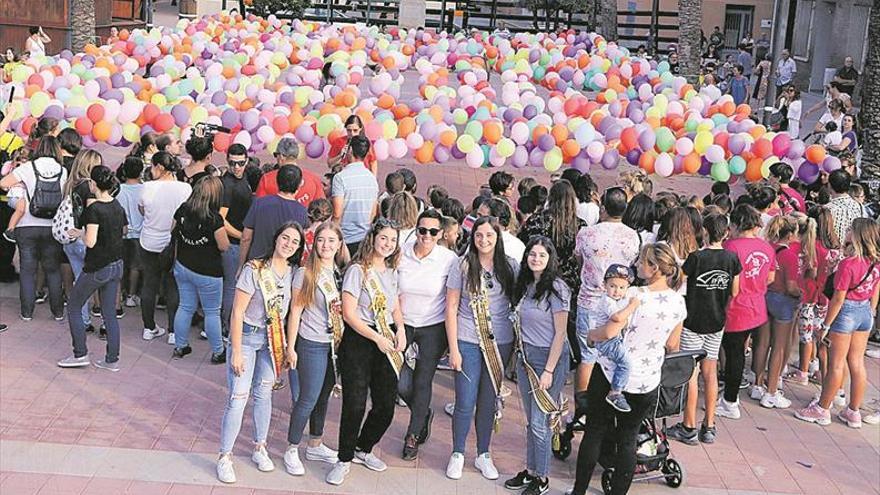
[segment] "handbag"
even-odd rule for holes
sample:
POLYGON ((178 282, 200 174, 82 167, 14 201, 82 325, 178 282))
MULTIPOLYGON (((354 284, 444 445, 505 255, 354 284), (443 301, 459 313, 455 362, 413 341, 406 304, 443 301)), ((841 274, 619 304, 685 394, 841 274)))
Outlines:
MULTIPOLYGON (((835 270, 834 272, 830 273, 828 277, 825 282, 823 289, 823 295, 829 300, 833 297, 835 290, 834 284, 834 280, 837 271, 835 270)), ((872 272, 876 264, 872 263, 863 278, 854 286, 850 288, 847 292, 854 290, 863 284, 868 278, 872 272)))

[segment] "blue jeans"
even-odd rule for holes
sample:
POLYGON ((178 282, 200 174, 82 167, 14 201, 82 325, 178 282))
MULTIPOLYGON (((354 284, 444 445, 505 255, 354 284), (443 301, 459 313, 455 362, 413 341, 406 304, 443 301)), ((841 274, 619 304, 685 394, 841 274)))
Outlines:
POLYGON ((49 297, 50 308, 53 315, 59 317, 63 316, 63 307, 62 284, 60 269, 60 264, 62 252, 60 244, 53 238, 50 227, 35 227, 16 227, 15 233, 20 253, 20 289, 21 315, 29 318, 33 316, 36 296, 36 277, 38 265, 42 265, 45 274, 49 297))
POLYGON ((299 337, 296 342, 297 362, 297 368, 289 370, 289 379, 291 386, 291 395, 293 406, 288 429, 288 442, 293 445, 298 445, 301 441, 307 420, 310 420, 310 436, 315 439, 323 436, 325 419, 327 410, 327 404, 335 382, 331 353, 330 343, 316 342, 299 337))
POLYGON ((596 343, 596 349, 600 355, 605 357, 615 364, 615 370, 611 382, 611 389, 614 391, 622 391, 626 384, 629 377, 630 363, 624 346, 623 337, 619 335, 611 339, 601 342, 596 343))
MULTIPOLYGON (((86 248, 81 238, 75 241, 62 246, 63 251, 67 256, 69 262, 74 276, 74 283, 80 276, 84 267, 86 248)), ((82 320, 88 325, 91 321, 87 302, 81 307, 82 320)), ((115 318, 115 308, 114 313, 115 318)))
MULTIPOLYGON (((552 450, 552 441, 553 433, 550 429, 548 415, 542 412, 531 392, 531 388, 521 356, 517 361, 517 382, 527 422, 526 430, 527 446, 526 468, 531 474, 541 477, 547 477, 549 473, 552 450)), ((547 364, 550 351, 549 347, 539 347, 524 343, 525 359, 540 377, 547 364)), ((550 395, 558 401, 561 396, 561 391, 564 386, 567 367, 568 346, 565 344, 553 374, 553 378, 549 391, 550 395)))
POLYGON ((228 395, 221 426, 220 452, 223 454, 231 452, 240 430, 245 408, 250 394, 254 396, 253 414, 254 422, 254 443, 266 443, 272 412, 272 387, 275 381, 275 376, 269 349, 266 329, 254 327, 244 323, 242 335, 241 352, 245 370, 237 377, 231 367, 232 350, 230 345, 227 369, 228 395))
MULTIPOLYGON (((69 302, 71 308, 81 307, 94 292, 98 291, 101 302, 103 315, 111 315, 103 317, 107 332, 106 362, 110 363, 118 361, 118 357, 120 346, 120 333, 118 323, 115 316, 116 306, 116 296, 122 275, 123 265, 122 260, 117 260, 94 272, 82 272, 77 279, 70 295, 69 302)), ((74 357, 81 357, 88 354, 86 342, 86 321, 74 311, 68 315, 68 321, 73 343, 74 357)))
POLYGON ((577 306, 576 333, 581 355, 581 362, 585 364, 592 364, 596 362, 598 355, 595 347, 591 347, 588 342, 589 338, 589 332, 592 328, 589 316, 589 312, 585 307, 577 306))
POLYGON ((874 318, 871 312, 870 300, 859 301, 845 300, 844 303, 830 328, 830 332, 845 334, 850 334, 857 331, 869 331, 873 328, 874 318))
POLYGON ((212 277, 199 274, 185 267, 180 262, 175 262, 174 273, 178 288, 179 298, 179 306, 174 319, 176 349, 180 349, 189 345, 188 338, 193 316, 200 302, 205 314, 205 330, 214 354, 222 352, 223 346, 220 323, 220 313, 222 301, 222 290, 223 282, 221 277, 212 277))
POLYGON ((224 333, 228 333, 235 292, 236 282, 236 277, 238 266, 240 249, 240 245, 230 243, 229 248, 222 253, 223 273, 223 283, 222 306, 221 322, 224 333))
MULTIPOLYGON (((453 415, 453 452, 465 454, 465 445, 472 419, 476 430, 478 455, 489 452, 496 409, 496 394, 479 345, 458 340, 458 344, 462 359, 462 372, 455 373, 455 407, 453 415)), ((513 348, 513 343, 498 345, 503 363, 507 363, 513 348)))

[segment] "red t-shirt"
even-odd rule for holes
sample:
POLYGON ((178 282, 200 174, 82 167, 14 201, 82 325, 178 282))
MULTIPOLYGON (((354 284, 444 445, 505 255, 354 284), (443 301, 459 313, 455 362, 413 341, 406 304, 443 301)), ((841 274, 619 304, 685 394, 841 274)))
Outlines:
POLYGON ((869 275, 868 270, 873 266, 869 261, 863 258, 851 257, 843 259, 838 266, 834 282, 834 287, 836 291, 847 290, 846 300, 861 301, 870 300, 880 280, 880 264, 874 264, 869 275))
MULTIPOLYGON (((339 155, 346 144, 348 140, 347 135, 342 135, 335 138, 331 138, 329 141, 330 147, 328 154, 328 158, 333 158, 339 155)), ((363 161, 367 168, 372 171, 377 160, 374 151, 372 145, 367 155, 363 161)), ((353 161, 350 154, 339 164, 346 165, 353 161)))
MULTIPOLYGON (((315 174, 307 169, 301 168, 302 174, 302 184, 296 193, 295 199, 307 208, 314 199, 325 198, 324 190, 319 177, 315 174)), ((256 193, 256 198, 278 194, 279 190, 277 182, 278 170, 273 170, 263 175, 259 183, 256 193)))
POLYGON ((793 242, 786 247, 779 245, 774 245, 774 250, 776 253, 776 271, 775 278, 768 288, 768 290, 778 293, 785 294, 788 281, 798 281, 800 273, 799 267, 800 255, 800 242, 793 242))
POLYGON ((734 332, 750 330, 759 326, 767 321, 766 299, 767 281, 770 272, 775 270, 776 260, 774 249, 766 241, 756 238, 739 238, 726 241, 723 245, 724 249, 735 253, 738 257, 742 266, 740 274, 740 292, 728 303, 725 331, 734 332))

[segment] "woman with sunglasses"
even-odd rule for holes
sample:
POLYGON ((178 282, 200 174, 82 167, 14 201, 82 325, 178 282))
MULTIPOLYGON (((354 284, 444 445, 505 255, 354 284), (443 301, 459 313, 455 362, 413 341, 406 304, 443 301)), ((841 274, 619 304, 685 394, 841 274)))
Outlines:
POLYGON ((433 412, 430 408, 434 375, 438 361, 447 349, 445 317, 446 303, 446 285, 450 271, 454 268, 457 258, 453 252, 437 244, 442 232, 442 215, 437 209, 427 209, 417 217, 415 243, 405 243, 402 248, 401 261, 398 270, 401 306, 403 311, 407 340, 410 344, 409 352, 417 356, 412 378, 411 392, 404 398, 412 413, 405 436, 402 456, 403 460, 415 460, 418 456, 419 445, 427 441, 430 435, 433 412))
POLYGON ((450 366, 457 372, 455 378, 455 401, 453 417, 453 452, 448 463, 446 474, 450 479, 460 479, 462 475, 465 447, 471 421, 475 423, 477 439, 477 457, 474 464, 486 479, 495 480, 500 476, 490 456, 489 449, 494 423, 500 419, 500 390, 504 375, 503 364, 508 362, 513 346, 513 326, 509 317, 518 264, 504 254, 501 225, 495 217, 481 217, 474 224, 469 240, 468 251, 451 271, 447 283, 446 306, 446 325, 450 366))
POLYGON ((345 328, 340 346, 338 360, 341 372, 342 390, 342 409, 339 430, 339 443, 338 461, 325 479, 331 485, 341 485, 349 472, 351 462, 365 465, 368 469, 379 472, 386 470, 388 466, 371 451, 392 423, 397 394, 398 376, 403 361, 402 352, 406 346, 406 338, 399 300, 397 267, 400 256, 397 226, 384 219, 378 219, 373 224, 346 272, 342 288, 342 312, 345 328), (364 421, 368 394, 371 400, 371 410, 364 421))
MULTIPOLYGON (((363 134, 364 130, 364 124, 359 116, 353 114, 347 118, 344 125, 346 133, 330 139, 330 149, 328 153, 328 164, 333 174, 337 173, 349 163, 355 161, 351 155, 349 143, 352 138, 363 134)), ((376 176, 378 169, 378 164, 372 145, 366 158, 363 160, 367 168, 376 176)))

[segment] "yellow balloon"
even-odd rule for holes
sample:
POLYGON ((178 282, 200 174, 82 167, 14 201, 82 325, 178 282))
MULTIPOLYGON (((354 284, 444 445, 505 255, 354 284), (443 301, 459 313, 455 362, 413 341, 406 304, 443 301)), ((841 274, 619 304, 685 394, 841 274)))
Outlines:
POLYGON ((698 152, 699 154, 703 154, 713 143, 713 138, 710 132, 702 131, 697 133, 694 140, 694 150, 698 152))
POLYGON ((383 139, 390 140, 396 137, 398 132, 398 128, 397 123, 393 120, 388 120, 384 121, 382 125, 382 129, 383 139))
POLYGON ((133 143, 138 141, 140 137, 140 130, 137 124, 131 122, 123 125, 122 130, 123 137, 128 141, 133 143))
POLYGON ((206 122, 208 118, 208 111, 203 107, 196 107, 191 110, 190 116, 190 123, 193 124, 201 122, 206 122))
POLYGON ((167 100, 164 94, 159 93, 155 93, 151 98, 151 103, 161 108, 166 106, 167 104, 167 100))

